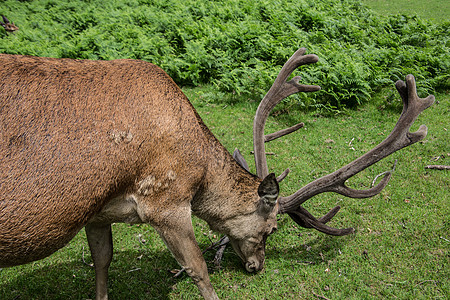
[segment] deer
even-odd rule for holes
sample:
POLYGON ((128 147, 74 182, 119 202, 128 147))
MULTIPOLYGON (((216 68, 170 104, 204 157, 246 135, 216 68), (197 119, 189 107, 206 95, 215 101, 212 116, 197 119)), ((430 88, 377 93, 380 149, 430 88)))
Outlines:
POLYGON ((354 233, 354 228, 337 229, 326 225, 340 209, 338 205, 317 219, 302 206, 305 201, 321 193, 333 192, 352 198, 371 197, 381 192, 391 177, 393 171, 388 171, 376 186, 365 190, 355 190, 345 184, 349 178, 398 150, 416 143, 427 135, 427 127, 423 125, 413 133, 409 129, 419 114, 434 102, 434 95, 418 98, 414 76, 406 75, 406 81, 398 80, 395 85, 403 101, 403 110, 395 127, 386 139, 365 154, 334 172, 310 182, 289 196, 280 196, 280 182, 289 174, 289 169, 278 176, 268 170, 264 144, 302 128, 302 123, 271 134, 264 134, 264 127, 270 113, 279 102, 294 93, 319 91, 320 86, 300 84, 300 77, 287 78, 300 66, 317 63, 318 56, 306 53, 306 48, 300 48, 288 59, 256 111, 253 128, 254 156, 257 174, 252 174, 242 154, 237 149, 232 156, 203 122, 191 103, 172 79, 160 68, 148 62, 128 59, 96 61, 0 54, 1 147, 0 154, 0 267, 8 267, 27 263, 47 257, 67 244, 80 230, 85 229, 95 271, 96 299, 107 299, 107 276, 113 253, 111 224, 121 222, 132 224, 147 223, 154 227, 176 260, 193 280, 204 299, 219 299, 210 281, 205 260, 195 238, 191 219, 193 215, 205 220, 211 229, 226 236, 248 272, 258 272, 264 268, 266 239, 277 230, 277 215, 288 214, 299 226, 316 229, 326 234, 340 236, 354 233))
POLYGON ((9 21, 6 16, 2 15, 3 22, 0 21, 0 25, 5 29, 7 35, 9 33, 13 33, 18 30, 19 30, 19 26, 18 28, 14 23, 9 21))

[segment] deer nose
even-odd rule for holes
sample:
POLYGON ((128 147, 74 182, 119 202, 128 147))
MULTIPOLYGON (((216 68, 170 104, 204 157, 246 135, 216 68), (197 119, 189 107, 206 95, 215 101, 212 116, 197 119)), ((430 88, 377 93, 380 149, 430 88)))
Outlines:
POLYGON ((261 270, 263 266, 263 263, 261 263, 255 260, 251 259, 245 263, 245 269, 249 272, 251 273, 256 272, 261 270))
POLYGON ((245 269, 249 272, 251 273, 256 272, 256 266, 255 262, 252 261, 252 262, 249 261, 245 263, 245 269))

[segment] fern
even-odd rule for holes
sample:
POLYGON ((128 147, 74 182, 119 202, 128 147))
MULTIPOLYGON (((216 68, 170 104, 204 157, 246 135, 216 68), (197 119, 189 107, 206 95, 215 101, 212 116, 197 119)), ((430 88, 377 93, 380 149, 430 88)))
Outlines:
POLYGON ((307 47, 309 53, 317 53, 321 59, 318 64, 304 67, 298 71, 304 78, 303 82, 322 85, 322 91, 307 96, 301 95, 290 98, 316 108, 339 109, 356 106, 368 100, 375 89, 412 73, 423 81, 422 90, 427 91, 448 89, 450 68, 449 55, 449 22, 436 26, 416 17, 402 15, 385 17, 375 15, 358 0, 289 0, 249 2, 245 0, 202 1, 190 0, 126 0, 56 1, 46 0, 26 1, 2 0, 2 14, 6 15, 20 27, 18 33, 7 35, 0 26, 0 52, 44 56, 107 60, 119 58, 130 58, 147 60, 161 66, 178 84, 195 86, 214 83, 220 95, 228 94, 233 101, 258 100, 271 85, 282 65, 299 46, 307 47))

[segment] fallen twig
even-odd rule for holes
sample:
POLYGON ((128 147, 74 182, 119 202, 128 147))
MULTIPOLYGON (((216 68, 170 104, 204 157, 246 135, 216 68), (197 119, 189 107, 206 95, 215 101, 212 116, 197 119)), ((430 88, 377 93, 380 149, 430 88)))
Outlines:
POLYGON ((221 263, 224 251, 226 249, 226 245, 229 243, 229 239, 226 235, 219 240, 218 250, 217 250, 213 261, 216 268, 219 268, 221 263))
POLYGON ((441 236, 440 238, 448 242, 450 242, 450 240, 447 239, 441 236))
POLYGON ((141 270, 141 268, 137 268, 129 270, 125 273, 128 273, 141 270))
MULTIPOLYGON (((217 249, 216 254, 214 260, 213 259, 215 267, 220 267, 220 264, 222 259, 223 253, 225 249, 227 244, 229 243, 229 239, 227 236, 223 236, 220 240, 212 244, 204 250, 203 249, 202 254, 204 254, 208 251, 213 249, 217 249)), ((184 266, 183 268, 176 273, 173 277, 176 278, 180 276, 185 270, 184 266)))
POLYGON ((436 284, 436 281, 434 280, 425 280, 423 281, 418 283, 414 286, 417 287, 419 285, 421 285, 425 283, 430 282, 434 284, 436 284))
POLYGON ((82 260, 84 264, 90 267, 94 267, 94 264, 92 263, 87 263, 85 260, 84 256, 85 250, 84 252, 84 247, 83 245, 82 252, 82 260))
POLYGON ((320 299, 329 300, 329 299, 323 296, 317 294, 313 292, 311 293, 316 297, 320 299))
POLYGON ((429 165, 425 166, 425 169, 429 169, 444 170, 450 170, 450 166, 444 165, 429 165))

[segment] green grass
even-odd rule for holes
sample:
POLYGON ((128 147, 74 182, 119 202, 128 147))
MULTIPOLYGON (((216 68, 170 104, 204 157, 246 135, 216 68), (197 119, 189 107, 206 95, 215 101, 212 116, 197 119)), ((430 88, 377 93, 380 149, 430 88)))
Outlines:
POLYGON ((364 0, 363 2, 376 11, 381 14, 388 15, 404 14, 411 15, 416 15, 422 18, 428 19, 435 22, 440 23, 447 21, 449 21, 450 13, 450 2, 446 0, 435 0, 431 1, 413 0, 400 0, 396 1, 388 0, 364 0))
MULTIPOLYGON (((448 171, 425 170, 424 166, 430 164, 449 164, 450 155, 448 151, 450 98, 448 94, 437 95, 437 102, 420 116, 413 129, 424 123, 430 128, 426 139, 395 154, 352 179, 350 185, 359 188, 367 187, 376 175, 391 168, 394 160, 398 160, 396 171, 387 188, 378 196, 367 199, 348 199, 335 194, 322 194, 311 199, 304 205, 318 217, 336 204, 342 205, 341 211, 332 222, 333 227, 356 227, 355 234, 344 237, 331 237, 313 230, 299 228, 286 216, 280 216, 279 231, 268 240, 266 266, 263 272, 253 275, 247 274, 233 251, 229 248, 225 253, 222 269, 210 275, 218 296, 224 299, 317 299, 316 294, 332 299, 367 299, 388 298, 447 299, 450 292, 449 250, 450 246, 450 207, 448 203, 450 176, 448 171)), ((288 103, 278 109, 269 120, 267 132, 287 127, 297 121, 305 121, 305 128, 294 134, 268 144, 267 150, 276 154, 269 157, 270 169, 278 173, 290 166, 292 172, 281 186, 283 194, 288 194, 317 177, 337 169, 371 148, 389 133, 401 112, 398 97, 393 98, 394 91, 388 88, 370 103, 356 110, 330 117, 300 111, 288 103)), ((185 276, 176 280, 169 271, 179 267, 153 229, 146 225, 132 226, 116 223, 113 227, 115 248, 115 255, 110 270, 110 295, 112 299, 197 299, 199 294, 191 279, 185 276)), ((33 264, 0 270, 0 299, 88 299, 94 297, 94 270, 83 263, 82 256, 89 264, 90 258, 84 230, 67 246, 50 257, 33 264)), ((253 168, 251 149, 251 126, 256 103, 221 105, 207 101, 212 88, 185 89, 206 123, 229 150, 239 147, 253 168)), ((200 246, 205 249, 212 240, 219 240, 201 220, 193 219, 200 246)), ((205 257, 209 263, 213 257, 209 252, 205 257)))

